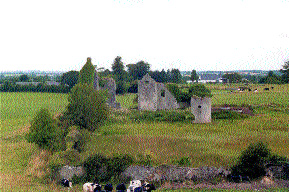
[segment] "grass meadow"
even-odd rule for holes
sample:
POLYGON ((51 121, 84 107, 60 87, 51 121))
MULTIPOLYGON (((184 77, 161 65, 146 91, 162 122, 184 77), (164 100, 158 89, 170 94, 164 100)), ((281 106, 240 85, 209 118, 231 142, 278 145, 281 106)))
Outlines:
MULTIPOLYGON (((263 87, 270 87, 272 85, 258 86, 258 93, 249 92, 233 93, 226 90, 227 85, 209 85, 214 95, 212 99, 213 105, 233 104, 238 105, 252 105, 255 111, 255 115, 244 119, 232 120, 217 120, 209 124, 193 124, 189 122, 178 122, 134 121, 129 117, 135 112, 131 110, 125 110, 135 106, 132 102, 136 95, 132 94, 117 96, 117 100, 123 106, 123 110, 112 113, 110 120, 102 127, 91 135, 91 140, 82 154, 83 160, 93 153, 100 152, 108 156, 120 153, 127 153, 138 159, 146 155, 150 155, 153 165, 170 164, 183 157, 188 157, 191 161, 191 167, 208 166, 218 166, 229 167, 235 163, 238 156, 251 142, 264 141, 268 143, 273 153, 289 158, 289 139, 288 135, 289 123, 289 85, 274 85, 274 90, 263 91, 263 87)), ((61 113, 67 104, 67 94, 37 93, 0 93, 1 105, 1 122, 0 127, 1 141, 1 175, 0 191, 67 191, 56 184, 48 184, 37 178, 43 176, 45 172, 45 160, 49 158, 49 154, 42 152, 33 144, 27 143, 24 136, 29 129, 29 122, 40 108, 47 108, 54 114, 61 113)), ((78 185, 70 191, 81 191, 78 185)), ((204 191, 196 189, 197 190, 177 190, 180 191, 204 191)), ((222 191, 213 189, 205 191, 222 191)))

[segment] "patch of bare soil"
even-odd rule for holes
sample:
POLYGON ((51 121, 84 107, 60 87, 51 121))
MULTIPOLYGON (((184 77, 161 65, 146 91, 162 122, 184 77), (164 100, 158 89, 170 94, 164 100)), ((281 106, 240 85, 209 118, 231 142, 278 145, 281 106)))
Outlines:
POLYGON ((226 105, 216 106, 212 107, 212 112, 217 111, 234 111, 242 114, 251 115, 251 116, 254 115, 253 109, 252 108, 248 106, 244 106, 230 105, 224 104, 226 105))

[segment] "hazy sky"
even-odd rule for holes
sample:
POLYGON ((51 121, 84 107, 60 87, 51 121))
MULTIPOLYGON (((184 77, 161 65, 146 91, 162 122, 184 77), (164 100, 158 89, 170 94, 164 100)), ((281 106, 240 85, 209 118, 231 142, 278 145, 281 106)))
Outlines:
POLYGON ((1 23, 0 38, 0 46, 1 50, 0 61, 1 71, 30 70, 47 70, 58 71, 79 70, 85 63, 87 57, 91 57, 93 64, 110 69, 115 57, 121 56, 125 64, 135 63, 141 60, 148 62, 153 70, 176 68, 183 70, 231 70, 254 69, 270 70, 280 69, 284 62, 289 59, 289 0, 117 0, 0 0, 0 19, 1 23))

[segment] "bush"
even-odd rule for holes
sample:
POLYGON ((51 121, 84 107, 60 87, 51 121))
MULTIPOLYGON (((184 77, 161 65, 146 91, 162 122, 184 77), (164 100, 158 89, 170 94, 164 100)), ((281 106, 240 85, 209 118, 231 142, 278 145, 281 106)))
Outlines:
POLYGON ((107 158, 99 154, 95 154, 94 156, 88 158, 84 163, 85 175, 85 179, 88 180, 96 182, 106 182, 112 179, 113 178, 119 178, 121 173, 130 165, 131 165, 133 161, 132 157, 131 157, 127 155, 121 155, 110 158, 107 158))
POLYGON ((266 172, 265 167, 265 163, 269 161, 268 160, 271 155, 271 151, 268 149, 267 145, 261 142, 257 142, 259 143, 250 144, 248 148, 244 151, 242 153, 236 165, 231 168, 232 172, 232 175, 234 175, 249 176, 249 178, 254 179, 264 176, 265 176, 266 172))
POLYGON ((84 151, 85 146, 89 139, 90 139, 89 135, 90 135, 89 131, 84 129, 80 130, 79 131, 79 127, 75 126, 71 126, 73 127, 69 127, 69 131, 66 137, 65 138, 67 149, 74 149, 80 152, 84 151))
POLYGON ((202 84, 193 84, 186 89, 180 89, 177 84, 176 84, 171 83, 166 85, 167 89, 172 93, 178 102, 183 102, 190 103, 191 99, 192 96, 205 97, 212 97, 211 91, 202 84))
POLYGON ((46 109, 41 109, 32 120, 30 129, 28 135, 27 133, 27 138, 28 142, 34 143, 40 147, 42 149, 44 149, 52 151, 56 151, 60 150, 65 149, 64 136, 63 132, 60 127, 57 126, 56 122, 53 118, 49 111, 46 109))
POLYGON ((182 157, 182 158, 173 162, 175 164, 179 165, 180 166, 184 166, 182 167, 186 166, 187 167, 191 165, 191 162, 189 157, 182 157))
POLYGON ((204 84, 193 84, 193 85, 189 87, 189 92, 188 90, 190 97, 194 95, 194 96, 203 97, 201 98, 206 97, 212 97, 211 91, 207 88, 206 87, 204 84))

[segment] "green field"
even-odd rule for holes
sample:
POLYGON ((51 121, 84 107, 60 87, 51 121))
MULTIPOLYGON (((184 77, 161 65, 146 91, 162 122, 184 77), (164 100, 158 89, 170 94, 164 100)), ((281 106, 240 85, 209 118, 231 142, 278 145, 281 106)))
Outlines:
MULTIPOLYGON (((255 115, 245 119, 235 120, 218 120, 208 124, 192 124, 188 122, 134 122, 129 117, 135 112, 128 110, 124 110, 113 113, 110 120, 96 132, 91 135, 92 139, 87 147, 87 152, 82 153, 83 159, 92 153, 99 152, 109 156, 118 153, 127 153, 137 158, 141 155, 150 154, 155 165, 170 164, 182 157, 189 157, 192 163, 191 167, 206 166, 221 166, 228 167, 234 164, 241 151, 247 147, 249 143, 261 140, 267 142, 273 153, 289 158, 289 139, 288 135, 289 123, 289 85, 275 86, 273 91, 266 92, 261 89, 265 86, 260 86, 260 92, 254 93, 231 93, 225 90, 224 85, 209 85, 213 90, 213 105, 230 104, 242 105, 249 104, 255 108, 255 115)), ((1 191, 66 191, 57 185, 41 183, 35 176, 41 176, 45 170, 41 170, 44 166, 45 162, 36 157, 42 156, 44 160, 50 154, 42 154, 35 145, 26 142, 24 135, 28 130, 29 122, 40 108, 47 108, 54 114, 62 113, 67 103, 67 94, 33 93, 0 93, 1 101, 1 142, 1 191), (18 186, 11 186, 17 181, 18 186)), ((124 108, 133 107, 132 101, 136 95, 131 94, 116 97, 124 108)), ((71 191, 80 191, 78 185, 71 191)))

